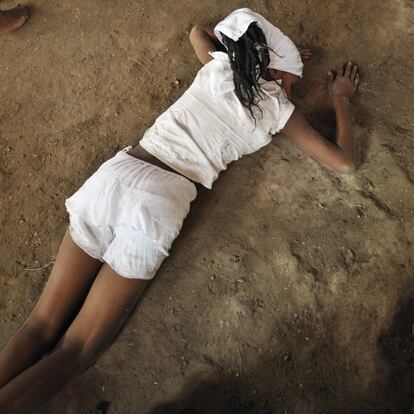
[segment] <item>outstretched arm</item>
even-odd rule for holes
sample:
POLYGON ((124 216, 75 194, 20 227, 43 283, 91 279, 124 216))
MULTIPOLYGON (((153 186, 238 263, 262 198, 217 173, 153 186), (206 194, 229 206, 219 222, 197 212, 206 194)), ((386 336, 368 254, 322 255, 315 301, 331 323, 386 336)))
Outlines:
POLYGON ((207 63, 214 58, 208 53, 219 50, 219 42, 214 33, 213 28, 205 26, 200 26, 196 25, 198 26, 194 26, 190 33, 190 41, 193 47, 198 58, 203 65, 207 63))
POLYGON ((355 93, 359 80, 359 75, 357 71, 357 66, 350 62, 346 65, 339 65, 335 74, 331 69, 328 73, 328 90, 335 109, 337 126, 336 131, 336 145, 330 142, 315 130, 312 127, 306 120, 301 113, 295 110, 282 131, 297 145, 304 151, 323 164, 335 171, 341 173, 352 173, 356 168, 356 155, 354 138, 353 133, 353 124, 351 116, 351 110, 350 97, 355 93))

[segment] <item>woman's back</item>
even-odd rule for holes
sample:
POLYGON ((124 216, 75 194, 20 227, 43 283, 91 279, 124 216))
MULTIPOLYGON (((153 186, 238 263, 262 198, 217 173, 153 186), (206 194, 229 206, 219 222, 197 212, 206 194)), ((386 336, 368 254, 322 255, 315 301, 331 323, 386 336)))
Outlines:
POLYGON ((270 142, 271 136, 283 128, 295 108, 277 82, 261 80, 261 85, 264 95, 258 107, 253 107, 255 118, 253 118, 248 108, 243 106, 235 92, 233 74, 227 54, 215 51, 213 60, 200 69, 193 83, 179 100, 158 117, 154 124, 145 134, 140 145, 167 165, 192 180, 210 188, 220 172, 226 168, 227 164, 257 150, 270 142))

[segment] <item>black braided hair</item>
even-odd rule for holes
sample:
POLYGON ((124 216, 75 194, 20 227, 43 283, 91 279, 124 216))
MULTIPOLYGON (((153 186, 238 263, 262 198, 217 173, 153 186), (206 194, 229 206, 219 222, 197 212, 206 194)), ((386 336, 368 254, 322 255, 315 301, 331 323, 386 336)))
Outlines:
POLYGON ((258 82, 260 77, 264 74, 270 61, 269 50, 264 33, 259 27, 256 22, 252 22, 246 31, 236 42, 222 33, 223 42, 226 47, 232 69, 235 88, 235 92, 243 106, 248 108, 252 116, 256 120, 252 109, 255 105, 262 111, 258 103, 264 97, 263 92, 258 82))

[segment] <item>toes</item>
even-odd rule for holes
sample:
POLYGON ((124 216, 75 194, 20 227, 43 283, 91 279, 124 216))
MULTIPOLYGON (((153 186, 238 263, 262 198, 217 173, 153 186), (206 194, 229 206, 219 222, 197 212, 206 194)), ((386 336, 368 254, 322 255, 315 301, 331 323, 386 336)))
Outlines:
POLYGON ((25 7, 18 6, 16 7, 10 11, 10 15, 15 19, 15 23, 13 26, 16 28, 18 28, 24 24, 29 18, 29 8, 25 7))
POLYGON ((332 69, 331 68, 328 72, 328 82, 331 83, 333 82, 334 78, 334 74, 332 69))
POLYGON ((354 82, 355 86, 356 86, 358 85, 360 80, 358 72, 355 77, 354 82))
POLYGON ((30 16, 29 8, 27 7, 23 7, 21 11, 21 15, 24 20, 26 21, 30 16))
POLYGON ((18 5, 13 8, 6 11, 8 13, 12 14, 16 16, 29 16, 29 8, 26 6, 25 6, 18 5))
POLYGON ((0 35, 15 30, 19 28, 28 20, 29 16, 29 9, 26 7, 17 6, 15 8, 0 12, 1 21, 0 24, 0 35))
POLYGON ((349 78, 350 76, 350 75, 352 68, 352 63, 353 62, 349 61, 345 68, 345 76, 349 78))
POLYGON ((28 7, 23 6, 25 7, 18 6, 16 9, 16 15, 20 17, 19 18, 24 20, 25 22, 29 17, 29 11, 28 7))

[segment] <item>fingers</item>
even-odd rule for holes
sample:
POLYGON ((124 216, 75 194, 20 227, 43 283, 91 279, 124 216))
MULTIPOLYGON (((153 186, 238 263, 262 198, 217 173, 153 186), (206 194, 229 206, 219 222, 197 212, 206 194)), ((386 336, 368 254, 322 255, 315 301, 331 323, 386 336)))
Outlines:
POLYGON ((329 84, 333 83, 334 78, 334 74, 331 68, 328 72, 328 82, 329 84))
POLYGON ((350 80, 354 83, 355 87, 358 85, 360 80, 358 70, 358 66, 356 65, 354 65, 350 73, 350 80))
POLYGON ((300 48, 299 51, 302 59, 306 60, 311 58, 312 56, 312 52, 307 48, 300 48))
POLYGON ((352 67, 352 63, 353 62, 349 61, 345 68, 345 71, 344 76, 349 78, 351 73, 352 67))
POLYGON ((336 67, 337 75, 338 76, 343 76, 348 78, 352 81, 356 81, 355 80, 358 75, 358 66, 354 65, 352 61, 347 62, 349 63, 341 63, 336 67))
POLYGON ((354 65, 351 72, 350 77, 352 81, 354 81, 358 73, 357 70, 358 69, 357 65, 354 65))
POLYGON ((344 64, 342 63, 338 65, 336 69, 337 75, 338 76, 342 77, 344 73, 344 64))

